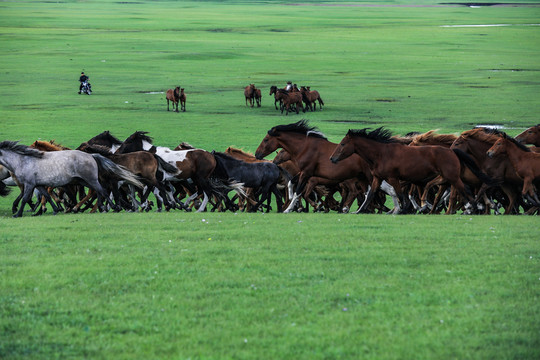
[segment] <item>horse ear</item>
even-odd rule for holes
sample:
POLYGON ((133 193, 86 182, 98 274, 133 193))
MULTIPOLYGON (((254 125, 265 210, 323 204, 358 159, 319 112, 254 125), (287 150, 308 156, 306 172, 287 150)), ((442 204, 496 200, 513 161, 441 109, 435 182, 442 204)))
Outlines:
POLYGON ((215 154, 215 150, 212 150, 211 154, 214 155, 215 154))

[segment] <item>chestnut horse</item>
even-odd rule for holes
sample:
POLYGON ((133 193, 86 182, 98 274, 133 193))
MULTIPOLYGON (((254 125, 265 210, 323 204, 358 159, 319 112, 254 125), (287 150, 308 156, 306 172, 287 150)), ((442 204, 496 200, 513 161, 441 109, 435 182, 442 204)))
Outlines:
POLYGON ((293 124, 276 126, 270 129, 260 144, 255 154, 257 159, 261 159, 280 148, 286 149, 300 170, 298 177, 298 185, 288 207, 284 212, 289 214, 302 194, 311 194, 315 186, 322 182, 326 185, 338 184, 352 178, 357 178, 367 183, 371 179, 371 174, 367 165, 359 156, 355 155, 339 164, 333 164, 328 158, 337 144, 329 142, 325 136, 314 127, 310 127, 305 119, 293 124))
POLYGON ((515 137, 515 141, 516 140, 524 144, 532 144, 537 147, 540 147, 540 124, 537 125, 529 128, 521 133, 515 137))
POLYGON ((526 147, 514 139, 503 134, 486 153, 491 159, 498 154, 506 154, 517 174, 523 179, 522 196, 524 196, 536 206, 540 206, 540 201, 534 187, 533 183, 540 179, 540 154, 532 152, 526 147))
MULTIPOLYGON (((436 176, 441 176, 444 181, 450 183, 452 188, 468 199, 470 204, 474 204, 474 199, 471 193, 467 191, 460 177, 461 169, 461 159, 457 153, 447 148, 439 146, 430 146, 412 147, 401 144, 392 139, 390 131, 381 127, 369 132, 365 129, 357 130, 350 130, 335 149, 330 158, 333 163, 338 163, 356 154, 360 155, 369 165, 373 176, 371 188, 363 207, 370 202, 373 196, 372 192, 378 189, 382 180, 386 180, 394 189, 404 204, 408 204, 401 187, 401 181, 407 181, 417 185, 425 186, 422 198, 424 204, 429 188, 441 181, 436 176)), ((451 204, 457 195, 456 191, 452 191, 450 198, 451 204)), ((451 214, 453 210, 449 207, 447 214, 451 214)))
POLYGON ((292 109, 293 104, 298 115, 300 108, 305 112, 305 110, 302 105, 302 94, 298 91, 289 91, 282 89, 277 89, 277 93, 279 93, 283 102, 283 105, 281 109, 281 114, 285 108, 287 116, 292 109))
POLYGON ((250 84, 244 88, 244 94, 245 98, 246 106, 248 106, 248 100, 249 102, 249 106, 252 107, 254 106, 255 90, 255 86, 254 84, 250 84))
POLYGON ((178 85, 174 90, 172 89, 168 89, 166 93, 167 107, 167 111, 169 111, 169 103, 172 102, 173 111, 179 112, 178 107, 180 87, 178 85), (176 106, 176 111, 175 109, 176 106))

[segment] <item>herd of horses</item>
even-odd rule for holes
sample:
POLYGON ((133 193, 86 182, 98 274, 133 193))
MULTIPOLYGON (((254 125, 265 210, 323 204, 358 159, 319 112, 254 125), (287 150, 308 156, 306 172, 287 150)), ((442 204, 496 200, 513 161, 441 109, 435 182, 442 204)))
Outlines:
MULTIPOLYGON (((309 110, 314 112, 317 108, 317 102, 319 105, 319 110, 321 110, 324 103, 320 96, 319 92, 315 90, 311 90, 309 86, 301 86, 300 88, 295 84, 290 86, 290 88, 279 88, 274 85, 270 87, 269 95, 274 95, 274 105, 276 110, 280 110, 282 114, 285 110, 287 116, 290 111, 295 111, 298 115, 300 111, 305 112, 309 110)), ((246 106, 254 107, 257 103, 257 107, 261 107, 261 101, 262 99, 261 90, 256 88, 254 84, 250 84, 244 88, 244 93, 246 106)))
POLYGON ((355 213, 384 213, 403 214, 422 213, 513 214, 538 214, 540 205, 537 187, 540 182, 540 124, 526 130, 514 138, 501 131, 489 128, 476 128, 457 134, 439 134, 435 131, 395 136, 386 128, 350 130, 339 143, 331 143, 324 134, 304 120, 273 127, 264 136, 254 155, 229 146, 224 152, 208 151, 182 143, 173 149, 155 145, 147 132, 137 131, 123 141, 105 131, 84 142, 76 150, 68 149, 52 141, 36 141, 28 147, 13 141, 0 141, 0 196, 7 196, 10 184, 19 186, 20 193, 11 206, 15 217, 22 216, 25 205, 29 203, 35 215, 43 214, 49 203, 54 212, 113 211, 149 211, 155 205, 158 211, 176 209, 188 211, 272 211, 271 200, 275 196, 276 211, 285 213, 296 211, 349 212, 356 200, 358 207, 355 213), (279 150, 273 161, 263 159, 279 150), (389 196, 393 202, 393 208, 387 207, 389 196), (148 198, 153 193, 156 204, 148 198))

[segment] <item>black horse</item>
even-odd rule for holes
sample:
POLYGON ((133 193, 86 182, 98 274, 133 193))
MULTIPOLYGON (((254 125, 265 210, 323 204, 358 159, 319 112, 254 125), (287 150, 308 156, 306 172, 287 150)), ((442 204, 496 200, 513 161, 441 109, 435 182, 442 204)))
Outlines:
POLYGON ((216 152, 212 152, 216 160, 216 167, 213 174, 215 177, 226 180, 233 180, 242 184, 246 187, 254 190, 254 197, 257 198, 260 194, 260 198, 252 209, 255 211, 267 200, 267 212, 270 208, 271 193, 275 193, 278 210, 281 213, 283 204, 281 194, 277 188, 277 185, 280 178, 280 171, 277 165, 270 162, 266 162, 248 163, 234 158, 224 153, 216 152))

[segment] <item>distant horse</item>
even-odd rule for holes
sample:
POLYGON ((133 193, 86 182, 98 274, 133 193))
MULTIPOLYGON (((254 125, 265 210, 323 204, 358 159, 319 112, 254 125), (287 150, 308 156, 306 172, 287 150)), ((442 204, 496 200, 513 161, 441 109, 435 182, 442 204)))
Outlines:
POLYGON ((506 154, 516 172, 523 180, 522 195, 527 198, 536 206, 540 206, 540 201, 534 187, 533 183, 540 179, 540 154, 532 152, 525 146, 503 133, 503 136, 496 141, 491 148, 487 151, 487 155, 491 158, 499 154, 506 154))
POLYGON ((260 89, 256 88, 255 91, 254 97, 257 104, 257 107, 261 107, 262 98, 262 94, 260 89))
POLYGON ((172 102, 173 111, 179 112, 178 107, 180 87, 178 85, 174 90, 172 89, 168 89, 166 93, 167 107, 167 111, 169 111, 169 103, 172 102), (176 109, 175 111, 175 107, 176 105, 176 109))
POLYGON ((515 141, 516 140, 524 144, 532 144, 536 146, 536 147, 540 147, 540 124, 537 125, 529 128, 521 133, 515 137, 515 141))
MULTIPOLYGON (((17 143, 13 141, 2 141, 0 145, 0 163, 11 171, 24 186, 24 191, 21 205, 14 217, 21 217, 24 207, 31 197, 35 188, 42 189, 41 193, 47 197, 44 187, 57 187, 72 183, 81 183, 97 191, 98 201, 101 207, 104 199, 113 209, 120 210, 110 199, 98 180, 98 174, 100 168, 111 174, 116 174, 122 177, 126 176, 125 171, 101 155, 92 155, 76 150, 71 150, 51 152, 42 152, 17 143)), ((58 212, 57 208, 53 206, 53 212, 58 212)), ((132 178, 132 182, 137 182, 136 178, 132 178)))
POLYGON ((255 212, 266 199, 269 210, 270 206, 271 194, 274 193, 277 202, 278 212, 282 212, 282 202, 281 195, 277 188, 277 186, 280 176, 280 171, 277 165, 270 162, 253 162, 249 163, 241 160, 236 159, 224 153, 216 152, 212 152, 216 160, 216 168, 213 175, 226 180, 234 179, 237 182, 241 183, 246 187, 254 189, 254 197, 260 196, 260 198, 253 208, 255 212))
POLYGON ((316 110, 316 106, 315 102, 318 101, 320 110, 322 110, 322 105, 323 107, 324 103, 320 96, 319 92, 315 90, 310 90, 310 87, 301 86, 300 91, 302 95, 302 99, 305 104, 306 104, 305 109, 306 111, 308 108, 312 111, 316 110))
POLYGON ((186 97, 185 93, 184 88, 181 88, 180 91, 179 100, 181 108, 181 109, 184 113, 186 110, 186 97))
POLYGON ((248 106, 248 100, 249 102, 250 107, 254 107, 255 91, 255 86, 254 84, 250 84, 244 88, 244 94, 245 98, 246 106, 248 106))
POLYGON ((282 93, 278 93, 278 89, 277 86, 274 85, 270 87, 270 90, 269 95, 274 95, 275 100, 274 105, 275 105, 275 109, 278 110, 278 107, 277 105, 279 102, 281 110, 283 101, 283 95, 282 93))
POLYGON ((281 114, 285 108, 287 116, 290 110, 291 110, 293 105, 295 106, 295 110, 298 115, 300 109, 302 109, 304 113, 305 111, 302 104, 302 96, 301 92, 293 91, 289 91, 282 89, 277 89, 277 91, 281 96, 283 103, 281 110, 281 114))
POLYGON ((339 164, 332 163, 329 158, 336 145, 328 141, 326 137, 317 128, 309 126, 306 119, 293 124, 276 126, 270 129, 256 150, 255 156, 260 160, 279 148, 285 149, 290 155, 300 170, 298 177, 298 184, 288 208, 283 212, 287 213, 293 210, 301 194, 311 194, 316 185, 322 183, 326 185, 338 184, 352 178, 357 178, 367 184, 371 176, 367 165, 357 154, 339 164))
MULTIPOLYGON (((330 158, 333 163, 337 163, 342 160, 347 158, 354 154, 358 154, 369 164, 373 178, 371 185, 371 191, 377 190, 382 180, 386 180, 394 189, 404 204, 408 204, 401 187, 401 181, 406 181, 420 185, 425 186, 421 202, 425 202, 427 192, 431 187, 439 182, 438 175, 456 190, 451 193, 451 203, 457 195, 456 191, 469 200, 469 204, 474 204, 474 198, 466 189, 460 177, 461 169, 461 159, 457 153, 447 148, 439 146, 431 146, 411 147, 397 143, 392 139, 389 131, 381 127, 369 132, 365 129, 357 130, 350 130, 335 149, 330 158)), ((373 195, 369 192, 366 202, 370 202, 373 195)), ((447 214, 453 212, 449 207, 447 214)))

